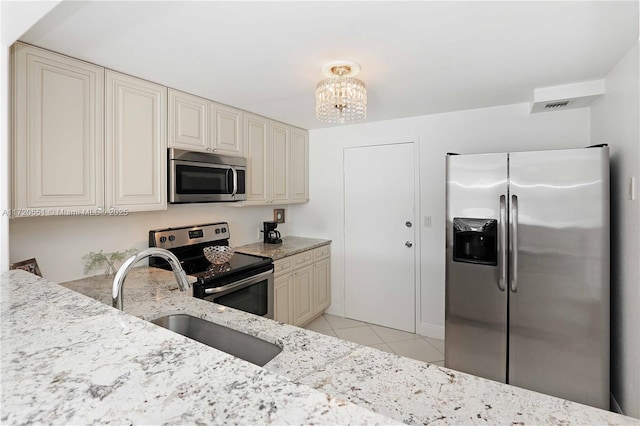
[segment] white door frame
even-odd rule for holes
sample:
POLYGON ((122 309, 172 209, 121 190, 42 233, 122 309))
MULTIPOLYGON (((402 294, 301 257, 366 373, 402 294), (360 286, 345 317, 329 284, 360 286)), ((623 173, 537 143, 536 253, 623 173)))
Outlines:
POLYGON ((346 260, 346 235, 345 231, 346 227, 345 176, 345 150, 349 148, 368 147, 412 143, 414 147, 414 222, 413 226, 414 232, 414 283, 415 305, 415 329, 417 334, 420 329, 421 319, 421 231, 421 210, 420 187, 420 138, 416 136, 385 141, 380 141, 367 144, 357 144, 343 147, 342 164, 342 255, 342 278, 343 284, 342 293, 342 314, 344 317, 346 310, 346 268, 345 264, 346 260))

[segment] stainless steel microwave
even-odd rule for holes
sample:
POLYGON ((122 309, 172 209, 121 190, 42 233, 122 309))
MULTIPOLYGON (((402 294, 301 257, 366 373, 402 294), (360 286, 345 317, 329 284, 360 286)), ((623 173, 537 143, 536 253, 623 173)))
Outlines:
POLYGON ((168 152, 168 197, 170 203, 191 203, 239 201, 246 200, 245 184, 246 180, 246 159, 242 158, 170 148, 168 152))

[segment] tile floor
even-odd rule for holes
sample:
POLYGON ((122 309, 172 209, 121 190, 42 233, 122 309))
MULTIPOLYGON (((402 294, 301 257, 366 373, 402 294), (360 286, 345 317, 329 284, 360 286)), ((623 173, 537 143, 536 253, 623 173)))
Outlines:
POLYGON ((442 340, 425 337, 415 334, 328 314, 324 314, 309 323, 305 328, 320 333, 403 356, 443 366, 444 362, 444 341, 442 340))

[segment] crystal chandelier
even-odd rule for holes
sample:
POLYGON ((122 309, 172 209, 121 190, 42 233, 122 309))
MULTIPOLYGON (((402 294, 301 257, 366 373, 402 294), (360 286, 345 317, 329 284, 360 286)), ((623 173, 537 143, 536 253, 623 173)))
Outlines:
POLYGON ((322 67, 322 72, 327 78, 319 82, 316 87, 316 116, 321 121, 332 123, 352 123, 366 118, 367 108, 367 99, 365 82, 353 77, 360 72, 360 66, 356 63, 344 61, 330 62, 322 67))

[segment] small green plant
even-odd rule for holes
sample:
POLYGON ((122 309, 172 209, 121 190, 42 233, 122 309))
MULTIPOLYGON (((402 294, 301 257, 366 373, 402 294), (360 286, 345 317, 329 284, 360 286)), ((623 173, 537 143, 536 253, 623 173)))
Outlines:
POLYGON ((81 258, 84 262, 84 273, 86 274, 90 271, 99 267, 106 265, 105 275, 109 275, 116 272, 115 263, 120 262, 130 256, 136 254, 139 250, 132 248, 125 251, 105 252, 101 250, 98 252, 89 252, 81 258))

